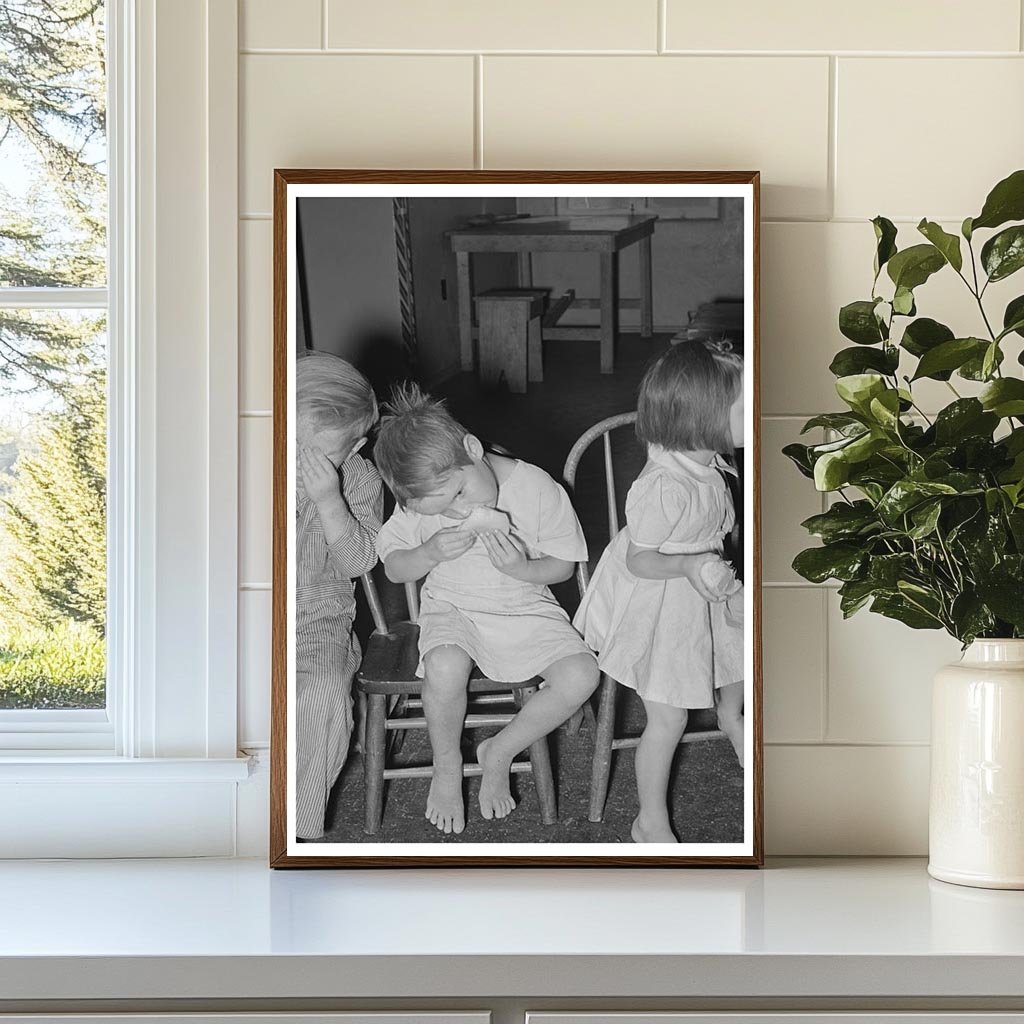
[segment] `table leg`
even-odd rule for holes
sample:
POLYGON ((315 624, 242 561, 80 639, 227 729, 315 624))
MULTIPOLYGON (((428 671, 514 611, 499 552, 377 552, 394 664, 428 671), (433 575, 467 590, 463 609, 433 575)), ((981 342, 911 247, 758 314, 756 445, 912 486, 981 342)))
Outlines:
POLYGON ((472 371, 474 366, 472 336, 472 304, 470 270, 470 256, 468 252, 458 251, 456 255, 457 279, 458 326, 461 366, 463 371, 472 371))
POLYGON ((600 373, 610 374, 614 372, 614 347, 617 322, 617 285, 618 253, 601 253, 600 318, 600 373))
POLYGON ((518 252, 518 284, 520 288, 531 288, 533 284, 532 265, 532 255, 529 251, 518 252))
POLYGON ((647 236, 639 242, 641 298, 641 337, 648 338, 652 337, 653 325, 652 266, 651 236, 647 236))

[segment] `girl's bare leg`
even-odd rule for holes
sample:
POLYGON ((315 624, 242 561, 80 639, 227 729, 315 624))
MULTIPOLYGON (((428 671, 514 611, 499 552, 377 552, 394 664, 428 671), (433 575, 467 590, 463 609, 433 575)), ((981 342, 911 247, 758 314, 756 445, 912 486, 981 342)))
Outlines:
POLYGON ((744 692, 743 681, 738 681, 719 688, 716 693, 717 713, 719 726, 731 742, 741 767, 744 763, 744 716, 743 712, 744 692))
POLYGON ((643 699, 647 722, 636 750, 635 766, 639 804, 639 813, 632 826, 631 834, 635 842, 656 843, 675 843, 679 841, 672 829, 668 812, 668 785, 670 772, 677 748, 686 726, 688 715, 687 710, 643 699))
POLYGON ((596 660, 590 655, 582 653, 559 659, 543 674, 546 684, 529 699, 514 718, 496 735, 480 743, 477 749, 478 760, 483 770, 479 795, 481 813, 485 819, 506 817, 516 806, 509 789, 509 771, 513 758, 543 736, 547 735, 568 719, 583 703, 596 688, 599 678, 596 660))
POLYGON ((473 663, 468 654, 452 644, 431 649, 424 658, 425 678, 422 693, 423 709, 432 750, 433 770, 425 815, 438 830, 447 833, 461 833, 465 827, 465 815, 462 790, 462 759, 460 741, 466 713, 468 680, 473 663))

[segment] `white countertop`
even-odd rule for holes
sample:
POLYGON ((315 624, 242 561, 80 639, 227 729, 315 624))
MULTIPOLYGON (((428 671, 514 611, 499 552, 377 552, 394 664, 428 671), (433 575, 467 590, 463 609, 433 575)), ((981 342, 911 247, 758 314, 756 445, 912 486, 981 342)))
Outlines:
POLYGON ((520 996, 851 996, 1024 997, 1024 893, 969 889, 933 881, 918 859, 795 859, 770 861, 766 869, 628 869, 271 871, 260 861, 226 860, 68 862, 9 862, 0 864, 0 1000, 173 998, 186 992, 193 998, 520 996))

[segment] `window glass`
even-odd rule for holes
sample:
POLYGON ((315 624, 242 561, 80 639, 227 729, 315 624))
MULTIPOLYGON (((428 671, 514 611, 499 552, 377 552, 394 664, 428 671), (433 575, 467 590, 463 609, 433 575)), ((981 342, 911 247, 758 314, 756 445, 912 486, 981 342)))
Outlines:
POLYGON ((106 562, 106 245, 107 219, 106 70, 103 3, 96 0, 0 0, 0 708, 92 708, 105 706, 106 562))

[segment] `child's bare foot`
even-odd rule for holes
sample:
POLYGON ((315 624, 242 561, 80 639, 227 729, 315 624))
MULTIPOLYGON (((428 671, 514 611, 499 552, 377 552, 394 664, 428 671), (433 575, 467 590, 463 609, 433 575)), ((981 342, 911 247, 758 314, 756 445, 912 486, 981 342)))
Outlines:
POLYGON ((477 746, 477 758, 482 770, 479 801, 482 816, 486 819, 504 818, 517 806, 510 792, 509 779, 510 762, 498 760, 487 753, 493 739, 486 739, 477 746))
POLYGON ((465 829, 465 816, 462 789, 462 760, 441 764, 435 763, 426 807, 425 816, 438 830, 446 834, 460 834, 465 829))
POLYGON ((641 824, 640 815, 634 821, 631 828, 631 837, 635 843, 678 843, 678 840, 667 821, 641 824))

